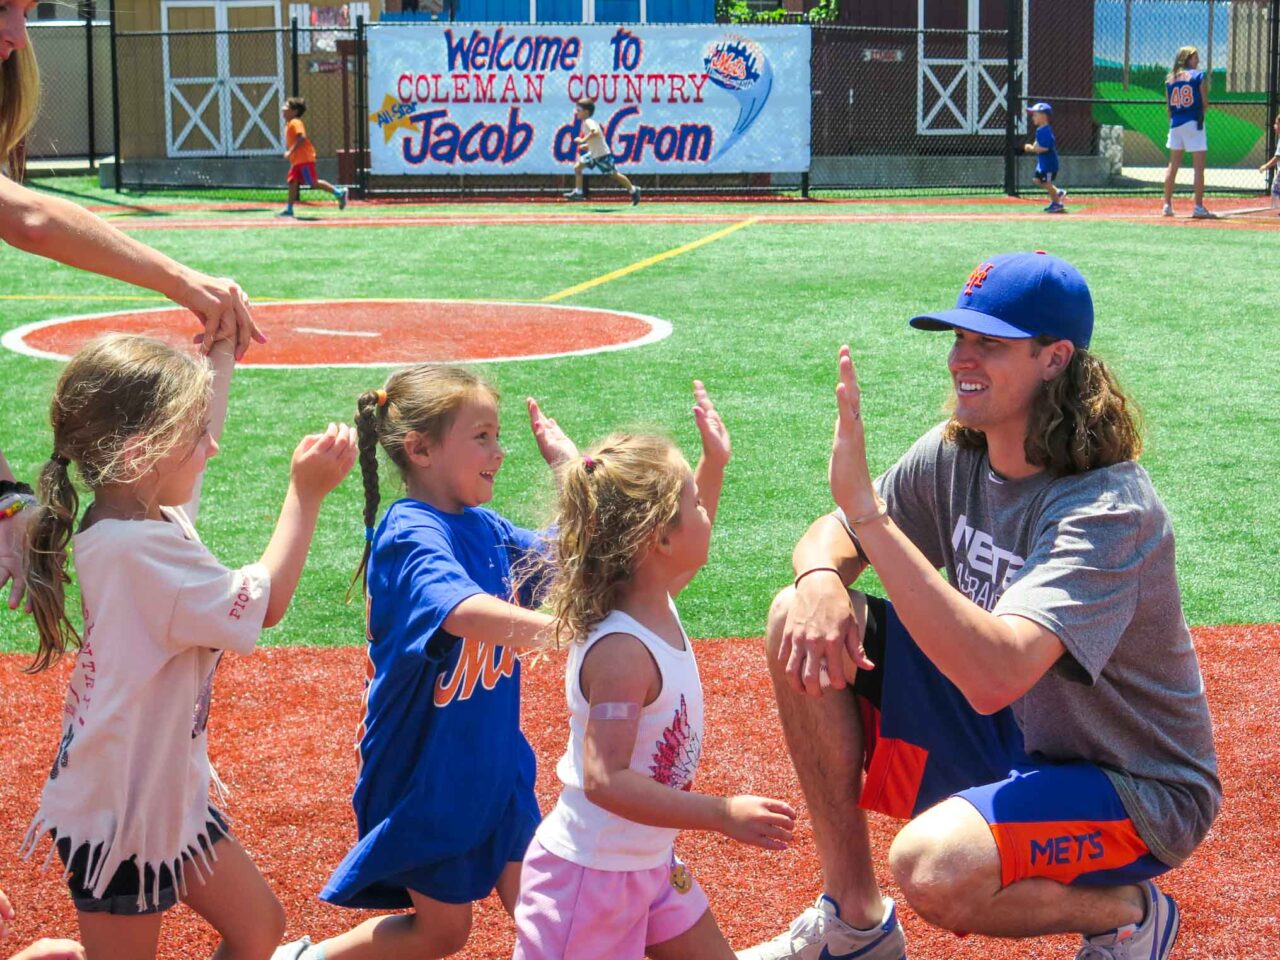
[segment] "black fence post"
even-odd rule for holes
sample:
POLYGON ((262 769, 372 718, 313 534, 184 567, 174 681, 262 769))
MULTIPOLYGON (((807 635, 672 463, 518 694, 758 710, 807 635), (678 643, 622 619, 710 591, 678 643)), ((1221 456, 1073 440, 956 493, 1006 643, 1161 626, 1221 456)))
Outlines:
POLYGON ((801 173, 800 190, 802 198, 808 199, 810 195, 810 172, 806 170, 801 173))
POLYGON ((292 96, 296 97, 300 95, 299 56, 299 25, 297 17, 291 17, 291 72, 292 96))
POLYGON ((88 141, 89 164, 92 171, 95 167, 96 155, 96 133, 95 84, 93 25, 93 0, 83 0, 81 8, 85 21, 87 83, 88 141))
POLYGON ((1021 109, 1021 102, 1017 90, 1017 53, 1022 34, 1021 25, 1021 0, 1006 0, 1007 34, 1006 59, 1006 109, 1004 189, 1007 196, 1018 197, 1016 160, 1017 126, 1016 121, 1021 109))
MULTIPOLYGON (((1273 121, 1275 113, 1280 107, 1280 0, 1270 0, 1269 21, 1270 32, 1269 41, 1268 102, 1268 112, 1267 121, 1273 121)), ((1274 156, 1275 144, 1274 128, 1271 122, 1267 122, 1269 154, 1274 156)))
POLYGON ((114 156, 113 177, 113 186, 116 193, 121 191, 121 168, 122 164, 119 78, 117 49, 118 39, 117 0, 110 0, 109 8, 111 69, 112 83, 113 149, 114 156))
POLYGON ((364 16, 358 15, 356 27, 356 120, 357 125, 356 148, 356 174, 357 196, 363 199, 368 196, 368 170, 366 159, 368 147, 367 84, 366 72, 367 58, 366 45, 367 41, 364 16))

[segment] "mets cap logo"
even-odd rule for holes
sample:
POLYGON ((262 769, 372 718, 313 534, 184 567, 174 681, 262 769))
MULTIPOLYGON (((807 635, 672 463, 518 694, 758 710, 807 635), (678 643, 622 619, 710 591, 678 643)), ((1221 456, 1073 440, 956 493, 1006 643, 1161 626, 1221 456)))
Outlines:
POLYGON ((967 280, 963 292, 964 295, 972 295, 975 288, 981 288, 984 282, 991 271, 995 268, 995 264, 991 262, 985 262, 974 268, 967 280))

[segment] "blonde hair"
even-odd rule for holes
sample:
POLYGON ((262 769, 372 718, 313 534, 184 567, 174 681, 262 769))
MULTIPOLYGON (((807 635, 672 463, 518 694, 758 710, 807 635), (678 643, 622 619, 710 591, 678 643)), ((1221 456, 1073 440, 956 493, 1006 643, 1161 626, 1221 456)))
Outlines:
MULTIPOLYGON (((359 456, 364 492, 364 521, 367 531, 374 527, 381 498, 378 475, 377 446, 382 447, 403 478, 407 472, 409 463, 404 447, 405 436, 415 431, 433 442, 439 442, 451 427, 458 412, 467 401, 484 396, 497 403, 500 396, 496 389, 471 371, 458 367, 421 364, 392 373, 382 389, 363 392, 357 399, 356 422, 359 456)), ((357 580, 361 583, 362 595, 366 593, 364 577, 371 548, 371 542, 367 536, 363 552, 347 593, 348 601, 357 580)))
MULTIPOLYGON (((1027 463, 1044 469, 1053 476, 1066 476, 1137 459, 1142 451, 1140 416, 1133 402, 1128 399, 1105 362, 1085 349, 1077 347, 1065 370, 1058 376, 1042 384, 1033 402, 1024 447, 1027 463)), ((944 438, 964 448, 982 450, 986 448, 986 437, 981 431, 963 426, 953 418, 944 429, 944 438)), ((1039 337, 1032 353, 1055 341, 1050 337, 1039 337)))
POLYGON ((616 606, 621 587, 630 580, 637 560, 648 546, 679 522, 680 499, 688 468, 672 441, 653 435, 614 434, 561 468, 551 575, 546 597, 555 621, 554 636, 557 645, 567 638, 581 639, 616 606))
POLYGON ((1198 49, 1194 46, 1183 46, 1177 51, 1172 68, 1167 77, 1167 82, 1172 82, 1176 80, 1179 73, 1186 69, 1186 66, 1191 57, 1198 54, 1198 49))
POLYGON ((18 179, 16 148, 29 129, 34 119, 39 98, 39 72, 34 51, 29 44, 14 51, 0 66, 0 162, 7 163, 14 178, 18 179))
POLYGON ((66 614, 64 585, 71 581, 67 570, 67 551, 79 509, 79 498, 68 467, 75 462, 85 485, 92 491, 107 485, 134 483, 157 462, 202 429, 212 390, 212 372, 208 363, 151 338, 116 334, 98 338, 85 345, 67 364, 57 382, 50 411, 54 450, 38 477, 40 506, 29 537, 27 590, 39 636, 39 649, 27 672, 40 672, 55 663, 69 647, 79 647, 80 637, 66 614))

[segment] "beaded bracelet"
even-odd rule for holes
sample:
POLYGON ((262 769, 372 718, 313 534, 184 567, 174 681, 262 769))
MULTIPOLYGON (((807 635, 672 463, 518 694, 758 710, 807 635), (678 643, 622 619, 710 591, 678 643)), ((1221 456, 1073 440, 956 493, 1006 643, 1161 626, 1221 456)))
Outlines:
POLYGON ((25 493, 12 493, 0 497, 0 520, 6 520, 26 508, 37 505, 38 501, 33 495, 25 493))

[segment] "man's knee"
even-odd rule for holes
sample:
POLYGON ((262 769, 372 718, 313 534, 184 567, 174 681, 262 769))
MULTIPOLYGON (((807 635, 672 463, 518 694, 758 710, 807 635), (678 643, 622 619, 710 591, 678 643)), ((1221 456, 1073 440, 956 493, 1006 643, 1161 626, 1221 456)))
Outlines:
POLYGON ((906 825, 895 838, 889 850, 889 866, 911 908, 930 924, 954 931, 966 931, 976 913, 1000 888, 999 857, 988 826, 973 807, 963 800, 953 798, 931 809, 906 825))
POLYGON ((768 615, 764 640, 766 654, 771 664, 774 661, 781 644, 782 635, 788 614, 795 597, 795 587, 787 586, 776 595, 771 604, 768 615))

